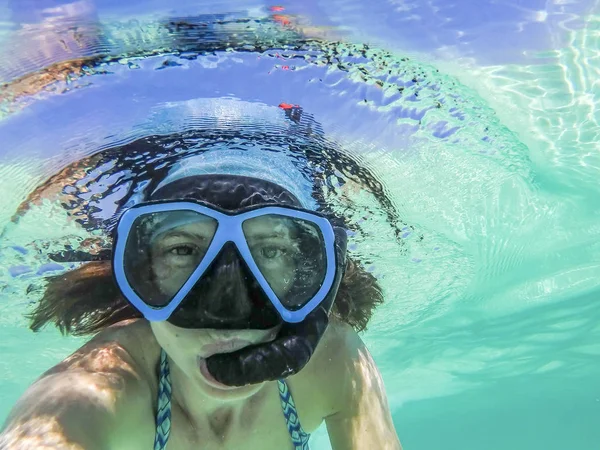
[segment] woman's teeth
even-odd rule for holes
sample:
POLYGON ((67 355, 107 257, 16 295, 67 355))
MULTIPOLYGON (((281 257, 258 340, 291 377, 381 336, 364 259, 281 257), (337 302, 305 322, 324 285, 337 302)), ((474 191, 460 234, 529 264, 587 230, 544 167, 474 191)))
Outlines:
POLYGON ((237 338, 215 341, 201 347, 200 354, 202 358, 207 358, 215 354, 227 353, 231 353, 246 347, 257 344, 272 341, 275 337, 278 331, 273 331, 259 340, 254 342, 244 339, 237 338))
POLYGON ((251 342, 246 340, 236 339, 231 340, 214 342, 213 343, 204 345, 201 349, 201 353, 203 358, 207 358, 215 354, 226 353, 231 353, 248 346, 253 344, 251 342))

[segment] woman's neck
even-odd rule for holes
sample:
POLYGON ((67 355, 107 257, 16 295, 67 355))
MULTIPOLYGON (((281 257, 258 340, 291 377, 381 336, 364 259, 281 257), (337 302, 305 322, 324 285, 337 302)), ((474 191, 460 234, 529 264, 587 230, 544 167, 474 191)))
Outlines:
POLYGON ((195 378, 201 376, 200 374, 190 376, 175 365, 170 368, 172 387, 172 402, 178 406, 194 428, 203 430, 207 428, 214 432, 216 436, 225 439, 233 424, 241 420, 245 422, 252 421, 252 416, 256 410, 257 404, 264 400, 270 383, 243 387, 232 391, 224 391, 222 396, 213 390, 207 390, 200 379, 195 378), (214 391, 215 395, 211 395, 214 391))

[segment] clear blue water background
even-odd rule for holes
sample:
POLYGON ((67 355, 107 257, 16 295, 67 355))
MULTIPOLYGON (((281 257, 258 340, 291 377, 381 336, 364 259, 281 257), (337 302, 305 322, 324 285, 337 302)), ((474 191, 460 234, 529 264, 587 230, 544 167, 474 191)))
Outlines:
MULTIPOLYGON (((326 41, 368 44, 373 51, 359 62, 348 43, 333 45, 351 70, 343 71, 322 62, 327 58, 281 59, 291 50, 269 51, 260 54, 230 52, 188 60, 159 54, 106 66, 108 73, 61 81, 4 103, 0 123, 0 219, 3 229, 0 245, 0 421, 29 383, 83 342, 46 330, 36 335, 28 331, 22 315, 39 292, 30 289, 44 272, 43 244, 58 239, 83 239, 87 235, 66 217, 51 190, 15 223, 9 222, 17 207, 40 182, 70 163, 117 142, 125 142, 150 131, 167 108, 204 97, 228 97, 274 105, 284 102, 300 104, 322 125, 325 134, 378 176, 406 228, 399 243, 374 197, 346 186, 356 205, 354 220, 365 223, 351 250, 368 261, 386 290, 387 300, 364 336, 383 375, 396 427, 406 450, 596 449, 600 440, 600 385, 599 221, 600 19, 597 1, 438 2, 398 0, 367 2, 345 1, 277 2, 305 33, 326 41), (356 64, 364 64, 373 78, 362 80, 356 64), (392 88, 403 85, 412 95, 396 96, 392 88), (162 69, 166 60, 178 63, 162 69)), ((143 39, 151 49, 166 42, 151 30, 161 18, 239 11, 253 17, 265 17, 271 4, 243 1, 217 2, 179 2, 176 8, 164 2, 101 2, 15 1, 0 1, 0 82, 10 82, 61 61, 126 47, 143 39), (106 24, 105 39, 78 45, 63 25, 106 24)), ((317 449, 329 448, 322 429, 312 442, 317 449)))

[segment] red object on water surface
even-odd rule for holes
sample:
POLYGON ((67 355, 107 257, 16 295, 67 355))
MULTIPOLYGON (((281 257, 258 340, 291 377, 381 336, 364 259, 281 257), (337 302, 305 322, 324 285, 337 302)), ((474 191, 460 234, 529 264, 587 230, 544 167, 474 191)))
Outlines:
POLYGON ((274 14, 273 16, 273 20, 274 20, 282 25, 289 25, 291 24, 291 20, 288 17, 288 16, 280 14, 274 14))
POLYGON ((277 106, 285 111, 285 115, 291 120, 297 123, 301 122, 302 114, 303 114, 302 109, 300 105, 294 104, 285 103, 281 103, 277 106))

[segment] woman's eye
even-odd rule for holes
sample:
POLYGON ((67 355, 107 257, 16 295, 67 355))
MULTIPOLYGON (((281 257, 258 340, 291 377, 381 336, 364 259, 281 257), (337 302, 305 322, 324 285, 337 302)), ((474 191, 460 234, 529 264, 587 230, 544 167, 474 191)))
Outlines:
POLYGON ((171 255, 180 256, 189 256, 194 254, 196 249, 190 246, 177 246, 170 249, 169 252, 171 255))
POLYGON ((269 259, 273 259, 284 255, 286 251, 282 249, 277 247, 264 247, 261 251, 262 256, 265 258, 269 259))

